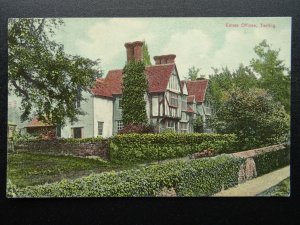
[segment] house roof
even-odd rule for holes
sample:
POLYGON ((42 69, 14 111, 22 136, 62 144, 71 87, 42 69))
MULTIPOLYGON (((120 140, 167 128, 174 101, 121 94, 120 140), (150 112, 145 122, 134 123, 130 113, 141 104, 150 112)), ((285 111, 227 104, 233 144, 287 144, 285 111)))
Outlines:
MULTIPOLYGON (((164 64, 147 66, 145 69, 145 73, 147 78, 148 84, 148 93, 158 93, 165 92, 170 77, 175 67, 174 62, 169 64, 164 64)), ((92 93, 96 96, 107 97, 113 97, 113 95, 122 94, 122 84, 123 72, 120 68, 119 70, 110 70, 105 78, 101 78, 96 80, 96 85, 91 89, 92 93)))
POLYGON ((34 118, 34 119, 30 121, 28 125, 24 127, 40 127, 55 126, 52 124, 48 124, 41 121, 36 118, 34 118))
POLYGON ((187 89, 189 95, 194 95, 195 97, 196 102, 199 103, 204 102, 205 98, 206 90, 208 86, 208 80, 204 80, 186 81, 187 89))

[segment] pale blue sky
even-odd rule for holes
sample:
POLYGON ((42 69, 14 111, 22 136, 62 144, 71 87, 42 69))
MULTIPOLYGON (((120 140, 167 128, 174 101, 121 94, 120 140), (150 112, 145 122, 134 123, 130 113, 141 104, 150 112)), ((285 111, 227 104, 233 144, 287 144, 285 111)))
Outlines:
POLYGON ((123 68, 126 60, 125 42, 140 40, 146 40, 149 50, 152 62, 154 65, 153 56, 164 54, 176 54, 176 62, 180 77, 183 79, 187 74, 189 67, 193 66, 201 68, 200 74, 208 75, 212 73, 211 67, 221 68, 223 66, 227 66, 231 69, 236 69, 241 62, 246 66, 255 55, 253 50, 254 46, 266 38, 273 49, 281 49, 280 57, 285 63, 290 68, 291 41, 291 19, 287 17, 274 17, 225 18, 64 18, 65 24, 56 35, 55 39, 64 45, 67 53, 76 54, 93 59, 100 58, 102 62, 102 67, 105 73, 109 70, 114 69, 123 68), (238 24, 238 27, 228 27, 228 24, 238 24), (255 24, 257 27, 249 27, 249 24, 255 24), (262 28, 261 24, 268 24, 262 28))

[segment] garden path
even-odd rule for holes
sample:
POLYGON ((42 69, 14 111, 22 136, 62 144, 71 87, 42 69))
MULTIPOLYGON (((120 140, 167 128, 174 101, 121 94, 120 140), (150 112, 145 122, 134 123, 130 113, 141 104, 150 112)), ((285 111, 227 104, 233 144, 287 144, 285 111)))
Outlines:
POLYGON ((287 167, 282 168, 256 178, 245 182, 234 187, 220 192, 214 195, 215 196, 224 197, 251 196, 255 196, 264 191, 279 183, 290 176, 290 166, 285 166, 287 167))

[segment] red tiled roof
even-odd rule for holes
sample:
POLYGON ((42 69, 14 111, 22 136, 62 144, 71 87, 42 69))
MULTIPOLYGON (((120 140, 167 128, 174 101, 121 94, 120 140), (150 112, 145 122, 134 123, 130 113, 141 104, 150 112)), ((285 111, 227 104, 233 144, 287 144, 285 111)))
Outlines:
POLYGON ((189 95, 187 98, 187 102, 190 103, 194 102, 195 96, 196 95, 189 95))
MULTIPOLYGON (((149 66, 145 67, 145 73, 147 78, 148 84, 148 93, 157 93, 165 91, 171 74, 174 68, 175 68, 175 64, 164 64, 149 66)), ((94 95, 96 96, 111 97, 115 94, 122 94, 122 76, 123 78, 122 70, 110 70, 105 78, 97 79, 96 84, 91 90, 94 95)))
POLYGON ((36 118, 33 119, 33 120, 29 122, 29 124, 25 127, 44 127, 49 126, 53 126, 55 125, 45 123, 41 121, 36 118))
POLYGON ((193 81, 186 81, 187 89, 189 95, 195 95, 195 98, 196 102, 204 102, 205 98, 206 91, 208 84, 208 80, 197 80, 193 81))

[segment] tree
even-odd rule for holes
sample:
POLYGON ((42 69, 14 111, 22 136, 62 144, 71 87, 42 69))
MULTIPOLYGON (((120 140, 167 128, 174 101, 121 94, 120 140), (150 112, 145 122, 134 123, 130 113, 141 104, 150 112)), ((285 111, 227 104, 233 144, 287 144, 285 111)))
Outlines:
POLYGON ((194 66, 188 69, 188 77, 185 79, 188 79, 192 81, 196 80, 198 76, 198 74, 200 70, 199 68, 195 68, 195 66, 194 66))
POLYGON ((199 133, 203 133, 204 131, 204 124, 202 116, 197 116, 195 120, 193 120, 193 124, 194 132, 199 133))
POLYGON ((148 46, 144 40, 143 43, 143 49, 142 47, 143 51, 143 59, 145 66, 149 65, 153 65, 151 63, 150 55, 148 50, 148 46))
POLYGON ((284 106, 286 111, 290 113, 290 87, 291 81, 290 72, 288 68, 284 65, 283 61, 278 59, 280 50, 272 50, 266 40, 264 40, 256 46, 255 46, 254 50, 258 57, 257 59, 252 59, 250 63, 253 70, 260 76, 259 81, 259 85, 261 88, 269 90, 275 100, 281 102, 284 106))
POLYGON ((130 60, 125 66, 123 70, 123 86, 122 90, 123 94, 122 101, 122 112, 123 122, 125 126, 132 123, 140 123, 145 124, 147 123, 146 104, 144 97, 147 90, 147 82, 146 77, 144 73, 145 65, 143 61, 138 61, 130 60))
POLYGON ((257 87, 258 85, 257 79, 253 72, 247 67, 240 63, 240 67, 232 72, 226 67, 219 72, 219 69, 213 68, 215 74, 210 75, 208 88, 206 99, 210 101, 216 111, 222 106, 228 95, 228 92, 239 89, 246 91, 253 87, 257 87))
POLYGON ((101 75, 98 67, 99 63, 98 60, 95 61, 75 55, 75 56, 66 54, 62 45, 55 42, 52 39, 55 34, 56 29, 63 25, 62 19, 29 19, 10 19, 8 25, 8 73, 9 91, 14 93, 21 98, 21 109, 22 111, 21 120, 25 121, 36 115, 39 120, 63 126, 68 118, 71 122, 77 121, 77 116, 84 114, 82 110, 76 107, 75 101, 85 100, 80 93, 92 86, 97 76, 101 75))
POLYGON ((252 88, 246 91, 239 88, 229 92, 227 98, 227 99, 217 112, 215 117, 212 123, 217 132, 224 133, 231 133, 236 134, 239 141, 240 150, 264 146, 284 142, 289 129, 289 117, 280 103, 274 100, 272 96, 265 90, 257 88, 252 88))

